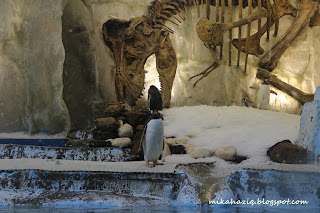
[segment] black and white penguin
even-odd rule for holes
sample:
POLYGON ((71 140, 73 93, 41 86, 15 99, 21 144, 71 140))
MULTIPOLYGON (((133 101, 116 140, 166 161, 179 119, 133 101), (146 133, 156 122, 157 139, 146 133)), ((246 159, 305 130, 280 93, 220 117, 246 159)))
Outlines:
POLYGON ((160 92, 157 87, 156 87, 153 85, 151 85, 148 91, 148 105, 151 112, 153 111, 157 111, 162 110, 162 98, 160 92))
POLYGON ((146 125, 146 129, 144 137, 142 144, 144 153, 144 159, 146 163, 146 166, 150 167, 154 167, 156 165, 162 165, 164 164, 158 162, 157 160, 158 160, 162 152, 164 143, 164 127, 160 112, 155 111, 151 113, 149 120, 146 125), (150 162, 154 162, 151 165, 150 162))
POLYGON ((257 104, 257 108, 259 109, 268 110, 269 108, 270 93, 270 89, 269 85, 268 80, 264 80, 264 81, 260 87, 258 91, 257 104))

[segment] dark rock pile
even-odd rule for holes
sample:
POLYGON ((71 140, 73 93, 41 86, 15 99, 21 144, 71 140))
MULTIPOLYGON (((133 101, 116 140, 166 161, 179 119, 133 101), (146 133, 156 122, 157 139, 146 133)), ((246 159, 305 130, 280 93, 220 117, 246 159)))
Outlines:
POLYGON ((66 146, 71 147, 104 147, 131 148, 131 160, 143 160, 142 151, 142 145, 140 145, 143 134, 145 128, 145 124, 148 118, 148 112, 136 111, 132 111, 126 110, 126 105, 120 103, 118 104, 112 104, 108 105, 104 112, 105 116, 95 120, 95 128, 91 130, 81 130, 70 132, 68 136, 69 140, 66 141, 66 146))

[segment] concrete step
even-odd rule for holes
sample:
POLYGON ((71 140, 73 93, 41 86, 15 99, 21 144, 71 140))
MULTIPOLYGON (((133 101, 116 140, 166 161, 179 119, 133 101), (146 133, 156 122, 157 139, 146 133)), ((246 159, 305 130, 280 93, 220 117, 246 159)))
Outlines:
POLYGON ((22 204, 35 205, 39 205, 52 204, 61 202, 66 203, 94 203, 100 200, 104 205, 122 202, 125 204, 132 203, 132 205, 144 205, 148 202, 153 205, 157 202, 164 204, 169 204, 176 199, 186 177, 183 173, 174 172, 179 163, 169 162, 164 165, 152 168, 146 167, 145 162, 141 161, 119 162, 75 161, 61 160, 28 159, 0 159, 0 205, 18 205, 22 204))
POLYGON ((0 159, 18 159, 23 158, 50 159, 71 160, 94 161, 114 162, 125 161, 130 161, 130 150, 132 149, 126 148, 122 149, 118 148, 108 147, 97 147, 93 148, 85 147, 63 147, 41 146, 18 145, 12 144, 0 144, 0 159))

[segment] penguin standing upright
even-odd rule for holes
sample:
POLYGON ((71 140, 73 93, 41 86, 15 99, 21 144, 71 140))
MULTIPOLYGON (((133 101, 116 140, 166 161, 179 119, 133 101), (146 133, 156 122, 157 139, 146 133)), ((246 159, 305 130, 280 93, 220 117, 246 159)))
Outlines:
POLYGON ((157 159, 158 160, 161 154, 163 149, 163 145, 164 127, 162 119, 160 115, 161 114, 157 112, 150 115, 150 119, 146 126, 146 130, 145 135, 143 142, 144 159, 146 163, 146 166, 150 167, 154 167, 156 165, 162 165, 162 163, 158 163, 157 159), (150 162, 154 162, 151 165, 150 162))
POLYGON ((264 80, 263 84, 261 86, 258 91, 257 104, 257 108, 259 109, 268 110, 269 108, 270 93, 270 89, 269 85, 268 80, 264 80))
POLYGON ((156 165, 162 165, 162 163, 158 163, 157 159, 158 160, 161 154, 163 149, 163 145, 164 127, 161 115, 158 111, 162 109, 162 100, 161 95, 159 91, 156 87, 152 85, 148 91, 148 96, 149 108, 151 112, 150 116, 146 125, 145 133, 142 144, 144 153, 144 159, 146 162, 146 166, 150 167, 154 167, 156 165), (150 164, 151 161, 154 164, 150 164))

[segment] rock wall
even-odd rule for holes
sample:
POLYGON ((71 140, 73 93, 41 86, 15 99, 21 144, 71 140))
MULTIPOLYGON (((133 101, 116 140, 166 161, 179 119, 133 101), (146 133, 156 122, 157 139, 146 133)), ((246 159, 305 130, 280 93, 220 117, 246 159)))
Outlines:
POLYGON ((95 48, 93 34, 91 15, 87 7, 79 0, 70 0, 63 10, 62 21, 62 39, 65 50, 65 59, 63 67, 63 82, 64 86, 63 93, 63 97, 69 112, 71 124, 70 129, 82 129, 92 127, 95 116, 94 112, 95 106, 96 94, 97 88, 96 90, 95 48))
POLYGON ((61 37, 62 26, 61 21, 62 9, 67 1, 61 0, 58 1, 54 0, 42 1, 34 0, 28 1, 12 0, 1 1, 0 16, 1 23, 0 28, 0 105, 1 116, 0 131, 8 131, 27 130, 31 133, 36 133, 41 131, 51 133, 61 132, 67 130, 69 123, 69 118, 68 111, 62 98, 62 94, 63 86, 62 77, 64 57, 64 50, 61 37))
MULTIPOLYGON (((31 0, 27 1, 13 0, 2 0, 0 10, 0 78, 0 132, 25 131, 31 133, 44 132, 49 133, 66 132, 70 129, 83 129, 92 127, 94 119, 100 115, 105 104, 116 102, 114 79, 115 79, 115 65, 112 53, 108 47, 104 44, 101 33, 102 24, 112 18, 127 19, 148 14, 148 6, 151 0, 98 0, 94 1, 86 0, 31 0)), ((173 86, 171 106, 195 105, 200 104, 219 105, 242 105, 242 90, 248 93, 255 106, 257 90, 250 87, 258 87, 262 83, 255 78, 258 58, 250 55, 247 74, 243 74, 244 62, 244 54, 241 55, 240 69, 236 65, 237 50, 232 46, 232 65, 228 66, 228 32, 224 37, 225 43, 220 67, 212 72, 194 88, 193 83, 189 78, 208 67, 212 62, 211 54, 197 37, 195 27, 199 19, 195 8, 187 8, 186 15, 187 20, 178 27, 168 22, 167 25, 175 31, 171 38, 178 60, 178 66, 176 78, 173 86)), ((320 44, 319 27, 306 27, 285 53, 273 74, 277 75, 282 80, 308 93, 314 93, 316 87, 320 85, 320 77, 316 70, 320 63, 317 59, 320 44)), ((276 91, 278 95, 271 94, 270 103, 271 110, 275 110, 299 114, 302 108, 297 101, 280 91, 276 91)), ((280 20, 280 26, 278 37, 271 36, 269 41, 263 36, 261 40, 261 46, 267 51, 282 36, 293 21, 292 17, 285 17, 280 20)), ((150 57, 145 67, 146 73, 146 89, 152 84, 157 83, 158 74, 155 70, 155 57, 150 57)), ((201 16, 205 15, 205 7, 201 7, 201 16)), ((252 33, 255 33, 256 23, 253 23, 252 33)), ((216 8, 212 7, 212 21, 216 8)), ((237 37, 237 30, 233 30, 233 37, 237 37)), ((140 103, 145 104, 146 94, 140 103)), ((238 16, 234 9, 234 21, 238 16)))

